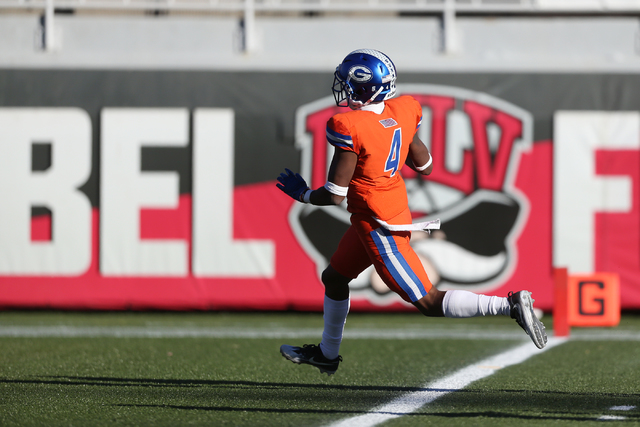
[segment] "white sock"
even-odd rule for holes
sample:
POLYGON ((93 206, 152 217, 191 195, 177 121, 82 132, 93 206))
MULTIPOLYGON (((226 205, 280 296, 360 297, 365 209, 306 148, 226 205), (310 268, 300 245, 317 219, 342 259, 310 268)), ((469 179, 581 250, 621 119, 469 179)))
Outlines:
POLYGON ((451 290, 446 292, 443 301, 442 306, 445 317, 454 318, 465 318, 490 315, 510 315, 510 307, 507 298, 494 296, 488 296, 461 290, 451 290))
POLYGON ((320 348, 324 356, 330 359, 334 359, 338 357, 339 353, 339 348, 342 340, 344 327, 349 310, 350 304, 350 299, 337 301, 325 296, 324 299, 324 328, 320 348))

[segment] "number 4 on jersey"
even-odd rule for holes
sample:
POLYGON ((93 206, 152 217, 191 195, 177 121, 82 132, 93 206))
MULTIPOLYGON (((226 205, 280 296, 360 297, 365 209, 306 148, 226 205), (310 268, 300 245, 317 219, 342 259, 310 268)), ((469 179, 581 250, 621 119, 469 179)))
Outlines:
POLYGON ((394 132, 389 154, 387 158, 384 171, 387 172, 392 171, 390 176, 394 176, 398 169, 400 165, 400 157, 402 140, 401 137, 401 128, 397 128, 394 132))

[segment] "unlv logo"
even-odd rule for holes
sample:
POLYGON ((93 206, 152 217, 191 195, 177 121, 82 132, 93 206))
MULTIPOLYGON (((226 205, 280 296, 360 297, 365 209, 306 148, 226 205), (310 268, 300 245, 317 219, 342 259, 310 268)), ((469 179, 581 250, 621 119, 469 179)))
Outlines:
MULTIPOLYGON (((441 229, 429 235, 425 232, 413 232, 412 245, 420 257, 431 280, 439 289, 462 288, 485 292, 498 287, 510 276, 517 259, 515 242, 528 214, 527 200, 513 185, 521 152, 530 150, 532 138, 532 118, 529 113, 507 102, 486 94, 453 87, 429 85, 398 85, 398 93, 413 96, 423 107, 423 118, 419 136, 431 150, 433 161, 433 173, 427 177, 417 174, 405 166, 401 171, 406 183, 410 207, 416 222, 441 218, 441 229)), ((296 141, 302 156, 301 174, 313 189, 324 185, 333 148, 326 140, 326 122, 330 117, 345 109, 335 106, 331 96, 298 108, 296 120, 296 141)), ((292 228, 302 246, 315 261, 319 273, 325 268, 342 235, 349 226, 349 215, 344 206, 321 207, 294 203, 289 217, 292 228)), ((384 304, 400 300, 380 280, 371 266, 351 283, 352 297, 364 297, 375 303, 384 304)))

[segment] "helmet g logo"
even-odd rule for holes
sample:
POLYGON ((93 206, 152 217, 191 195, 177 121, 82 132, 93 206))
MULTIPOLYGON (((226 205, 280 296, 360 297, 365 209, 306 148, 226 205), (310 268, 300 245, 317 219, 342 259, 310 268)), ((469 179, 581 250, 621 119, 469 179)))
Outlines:
POLYGON ((371 80, 373 76, 372 71, 368 67, 361 65, 356 65, 350 69, 348 73, 349 79, 354 81, 358 83, 365 83, 371 80))

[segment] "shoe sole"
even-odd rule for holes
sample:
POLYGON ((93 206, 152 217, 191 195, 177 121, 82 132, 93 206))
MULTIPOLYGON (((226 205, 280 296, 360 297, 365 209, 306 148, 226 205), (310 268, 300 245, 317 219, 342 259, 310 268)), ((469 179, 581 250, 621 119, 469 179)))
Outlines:
POLYGON ((525 330, 537 347, 541 349, 545 347, 547 342, 547 337, 544 326, 536 316, 533 310, 533 300, 530 292, 526 291, 521 294, 521 305, 523 309, 522 315, 522 319, 525 325, 525 330))
POLYGON ((338 370, 331 370, 321 367, 317 365, 306 362, 296 356, 293 356, 285 352, 286 351, 282 348, 285 346, 281 346, 280 351, 282 356, 286 359, 294 363, 299 364, 308 364, 319 369, 321 374, 325 373, 329 376, 335 373, 338 370))

